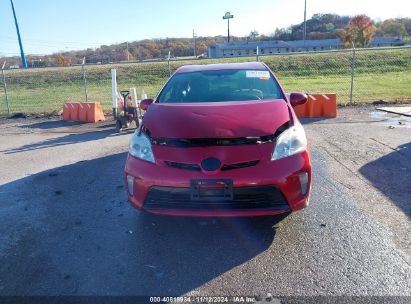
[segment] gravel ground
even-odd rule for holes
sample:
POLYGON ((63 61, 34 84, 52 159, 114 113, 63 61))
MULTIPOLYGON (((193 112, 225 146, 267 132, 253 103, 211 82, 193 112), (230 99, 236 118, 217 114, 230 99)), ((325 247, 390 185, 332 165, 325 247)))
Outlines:
POLYGON ((313 186, 310 206, 305 210, 285 217, 244 219, 210 219, 158 217, 139 213, 128 205, 123 183, 123 169, 131 133, 115 134, 113 120, 94 125, 61 122, 55 119, 32 119, 0 120, 0 295, 222 295, 231 294, 254 295, 270 293, 277 296, 411 296, 410 236, 411 196, 411 122, 410 118, 376 112, 373 107, 341 108, 337 119, 303 119, 311 146, 313 165, 313 186))

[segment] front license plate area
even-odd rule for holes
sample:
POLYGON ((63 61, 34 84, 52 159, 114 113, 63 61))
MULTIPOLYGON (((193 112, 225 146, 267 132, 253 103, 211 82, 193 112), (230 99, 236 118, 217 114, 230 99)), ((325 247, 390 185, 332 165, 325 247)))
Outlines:
POLYGON ((224 179, 212 180, 206 179, 208 180, 191 180, 190 185, 191 201, 228 201, 233 200, 233 181, 228 179, 224 179))

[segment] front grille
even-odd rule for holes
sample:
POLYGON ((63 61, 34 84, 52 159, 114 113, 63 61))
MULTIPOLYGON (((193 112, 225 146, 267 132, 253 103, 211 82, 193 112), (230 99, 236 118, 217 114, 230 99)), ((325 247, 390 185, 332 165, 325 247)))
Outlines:
POLYGON ((240 163, 235 164, 223 165, 224 166, 220 169, 223 171, 237 169, 249 167, 257 165, 259 162, 259 160, 254 160, 256 161, 252 161, 240 163))
POLYGON ((151 137, 151 142, 153 145, 166 146, 178 147, 183 148, 198 147, 219 146, 232 146, 245 145, 260 144, 269 143, 275 141, 277 135, 273 134, 259 137, 251 137, 229 138, 186 138, 188 139, 173 138, 151 137))
MULTIPOLYGON (((165 161, 165 164, 170 167, 180 169, 190 170, 195 171, 201 171, 201 167, 197 164, 181 163, 169 161, 165 161)), ((255 161, 242 162, 244 163, 228 164, 224 165, 221 167, 221 171, 225 171, 230 170, 244 168, 254 166, 258 164, 260 160, 253 160, 255 161)))
POLYGON ((196 171, 201 171, 201 169, 199 165, 195 164, 180 163, 169 161, 165 161, 165 162, 167 166, 179 169, 182 169, 196 171))
POLYGON ((182 210, 201 211, 246 210, 289 210, 289 206, 285 198, 279 189, 273 186, 238 187, 233 189, 233 200, 227 201, 214 201, 200 200, 192 201, 190 198, 190 188, 164 187, 155 186, 150 188, 144 203, 144 208, 148 210, 182 210))

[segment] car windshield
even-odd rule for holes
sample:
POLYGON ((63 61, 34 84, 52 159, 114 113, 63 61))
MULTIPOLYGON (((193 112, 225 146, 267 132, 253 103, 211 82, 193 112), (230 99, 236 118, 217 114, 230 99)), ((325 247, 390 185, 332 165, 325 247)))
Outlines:
POLYGON ((157 102, 163 103, 211 102, 240 101, 255 100, 278 99, 284 99, 283 95, 277 82, 268 70, 213 70, 211 71, 202 71, 187 73, 179 73, 174 75, 169 81, 158 97, 157 102))

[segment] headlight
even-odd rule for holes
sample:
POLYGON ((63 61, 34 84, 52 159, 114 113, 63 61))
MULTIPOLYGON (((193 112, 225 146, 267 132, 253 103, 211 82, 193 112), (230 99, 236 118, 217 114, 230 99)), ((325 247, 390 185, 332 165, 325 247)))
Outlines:
POLYGON ((305 151, 307 147, 307 142, 305 133, 303 128, 301 124, 298 124, 293 126, 286 130, 277 138, 276 145, 272 154, 271 160, 275 160, 290 156, 295 154, 301 152, 305 151))
POLYGON ((150 140, 147 137, 147 136, 142 133, 139 133, 137 130, 133 135, 130 144, 129 149, 129 153, 133 156, 140 159, 150 162, 155 163, 154 155, 153 154, 150 140))

